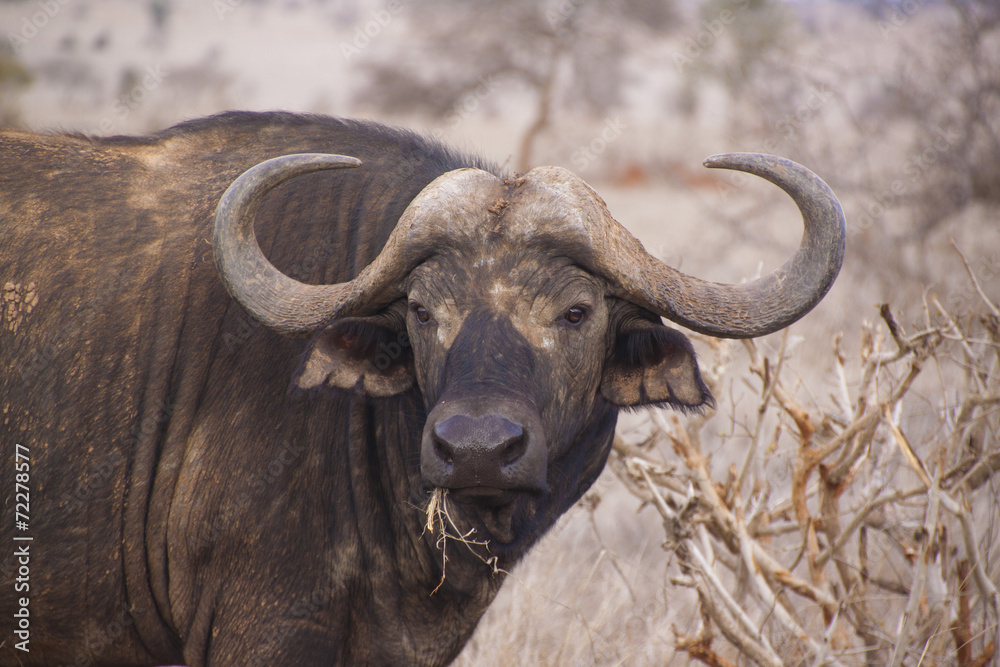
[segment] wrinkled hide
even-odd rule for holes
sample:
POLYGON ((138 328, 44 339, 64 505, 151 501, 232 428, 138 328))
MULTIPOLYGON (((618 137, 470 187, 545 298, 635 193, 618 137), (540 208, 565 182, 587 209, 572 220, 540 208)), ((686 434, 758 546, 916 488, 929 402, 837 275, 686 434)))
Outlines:
MULTIPOLYGON (((143 139, 0 132, 0 386, 0 441, 11 471, 14 443, 28 447, 31 466, 31 651, 0 645, 0 664, 231 665, 445 665, 459 653, 511 568, 596 479, 606 462, 619 410, 651 406, 696 410, 712 403, 686 336, 662 324, 662 315, 715 335, 754 336, 782 327, 815 305, 832 282, 843 254, 843 217, 827 187, 801 167, 772 158, 741 157, 743 169, 766 177, 793 195, 807 221, 802 249, 775 274, 729 291, 662 266, 616 224, 591 188, 564 169, 540 168, 518 177, 409 133, 366 123, 280 113, 231 113, 183 124, 143 139), (470 535, 469 547, 449 539, 446 571, 431 499, 450 516, 449 535, 470 535), (266 161, 298 152, 323 155, 266 161)), ((13 561, 2 555, 0 609, 14 609, 13 561)), ((5 508, 14 494, 13 474, 0 475, 5 508)), ((12 545, 13 521, 3 521, 0 542, 12 545)))

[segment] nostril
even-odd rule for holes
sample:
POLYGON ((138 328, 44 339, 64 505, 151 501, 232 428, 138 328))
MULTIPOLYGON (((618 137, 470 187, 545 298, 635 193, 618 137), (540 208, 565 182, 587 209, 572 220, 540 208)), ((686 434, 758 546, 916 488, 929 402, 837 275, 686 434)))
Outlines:
POLYGON ((522 432, 517 435, 509 438, 501 447, 500 456, 501 465, 506 466, 510 465, 522 458, 526 451, 528 442, 526 436, 525 438, 522 432))
POLYGON ((435 437, 433 440, 433 445, 434 451, 438 458, 449 465, 453 465, 453 456, 451 448, 448 444, 439 437, 435 437))

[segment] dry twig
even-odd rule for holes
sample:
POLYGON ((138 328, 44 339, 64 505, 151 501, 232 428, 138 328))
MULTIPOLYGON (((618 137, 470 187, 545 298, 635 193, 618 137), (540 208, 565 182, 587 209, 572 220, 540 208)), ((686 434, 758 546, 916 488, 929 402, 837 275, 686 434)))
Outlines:
MULTIPOLYGON (((723 479, 713 478, 711 460, 702 447, 703 429, 711 414, 687 419, 653 415, 653 443, 638 448, 616 438, 611 466, 632 493, 661 513, 668 546, 683 576, 670 580, 697 590, 702 623, 695 637, 675 633, 675 648, 706 665, 729 665, 738 654, 757 664, 894 664, 1000 665, 1000 595, 987 573, 987 557, 997 544, 983 543, 972 509, 981 506, 986 517, 998 514, 995 497, 982 492, 1000 467, 1000 329, 995 308, 972 277, 988 316, 957 320, 931 296, 937 319, 927 309, 920 330, 909 335, 886 304, 879 311, 896 350, 882 351, 883 337, 876 326, 865 325, 855 383, 839 336, 833 346, 836 391, 828 410, 813 400, 803 404, 781 379, 789 364, 784 337, 776 360, 768 359, 753 342, 746 342, 750 372, 760 380, 758 401, 746 428, 748 451, 723 479), (777 419, 775 432, 794 431, 792 475, 784 489, 753 479, 767 465, 759 441, 777 419), (909 401, 913 388, 933 381, 920 375, 930 359, 937 365, 939 382, 948 384, 938 426, 928 429, 911 416, 926 411, 926 389, 920 389, 917 413, 909 401), (676 469, 651 460, 649 452, 656 440, 670 444, 683 467, 676 469), (751 599, 739 599, 733 592, 746 584, 751 599), (947 533, 962 535, 957 545, 948 545, 947 533)), ((717 387, 727 368, 715 358, 712 381, 717 387)))

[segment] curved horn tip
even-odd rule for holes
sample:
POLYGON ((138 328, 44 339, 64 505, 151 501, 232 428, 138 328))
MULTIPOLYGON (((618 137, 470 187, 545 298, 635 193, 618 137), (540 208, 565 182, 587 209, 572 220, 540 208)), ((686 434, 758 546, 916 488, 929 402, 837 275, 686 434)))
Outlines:
POLYGON ((348 156, 320 153, 298 153, 271 158, 248 169, 235 179, 222 195, 216 208, 213 230, 214 259, 220 278, 228 291, 254 318, 266 326, 286 335, 303 335, 322 325, 329 315, 337 309, 341 296, 337 286, 318 286, 302 283, 282 273, 264 256, 256 240, 253 222, 255 213, 269 191, 291 178, 329 169, 354 168, 362 164, 361 160, 348 156))
POLYGON ((655 284, 650 283, 636 295, 637 303, 649 302, 655 312, 693 330, 712 336, 726 338, 751 338, 765 335, 785 327, 799 319, 816 305, 831 287, 842 265, 846 243, 846 223, 842 209, 834 193, 818 176, 802 165, 778 156, 753 153, 732 153, 711 156, 704 161, 704 167, 730 169, 753 174, 777 186, 794 200, 803 218, 804 232, 799 249, 781 268, 750 283, 735 285, 720 285, 680 274, 673 269, 663 270, 656 264, 650 267, 649 274, 655 276, 655 284))
POLYGON ((355 168, 362 165, 362 161, 352 156, 324 153, 294 153, 274 157, 263 161, 247 170, 242 176, 251 174, 255 175, 273 172, 283 173, 279 182, 315 171, 337 168, 355 168))
POLYGON ((273 163, 306 162, 311 162, 317 165, 328 165, 333 167, 348 168, 354 168, 362 165, 362 161, 355 157, 344 155, 328 153, 295 153, 278 156, 264 161, 257 166, 273 163))
POLYGON ((730 153, 713 155, 706 158, 703 162, 703 167, 714 169, 727 169, 745 171, 749 171, 756 167, 773 167, 778 165, 805 168, 786 158, 770 154, 743 152, 730 153))

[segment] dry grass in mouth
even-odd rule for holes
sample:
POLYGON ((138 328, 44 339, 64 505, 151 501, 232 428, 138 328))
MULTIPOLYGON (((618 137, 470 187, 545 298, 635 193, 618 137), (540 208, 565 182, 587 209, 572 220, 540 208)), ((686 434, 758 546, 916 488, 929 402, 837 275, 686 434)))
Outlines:
POLYGON ((496 556, 484 555, 478 551, 476 547, 482 547, 489 554, 489 542, 485 540, 479 540, 473 539, 476 532, 476 528, 471 528, 463 533, 449 512, 447 500, 448 489, 440 488, 434 488, 426 510, 426 529, 432 534, 438 533, 436 544, 442 553, 442 576, 437 586, 431 591, 430 595, 435 594, 444 583, 446 576, 446 569, 448 560, 447 545, 449 539, 462 543, 480 560, 491 567, 493 574, 505 572, 499 568, 496 556))

